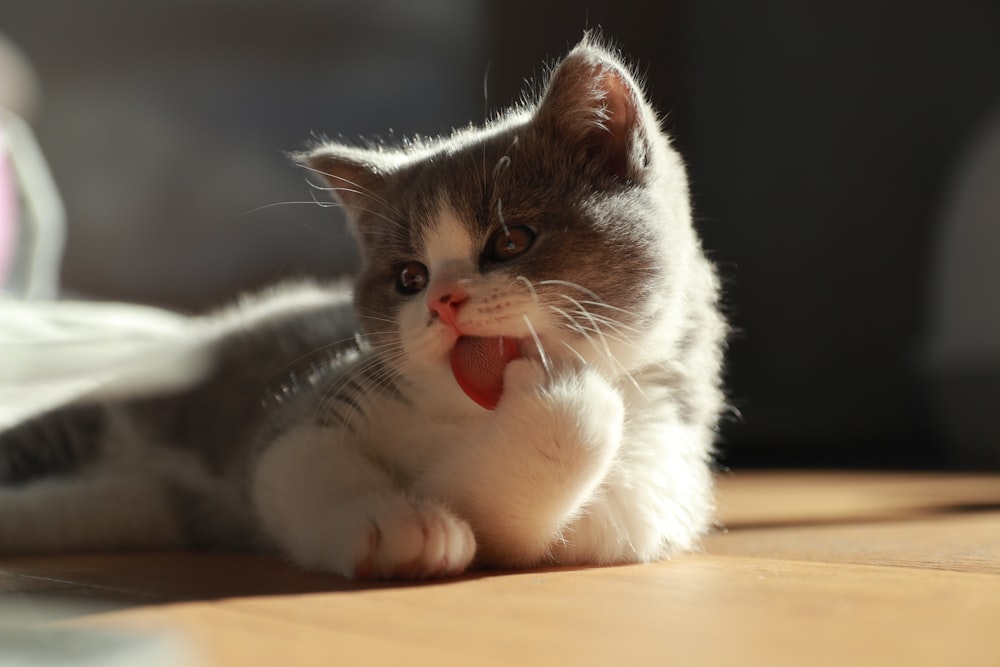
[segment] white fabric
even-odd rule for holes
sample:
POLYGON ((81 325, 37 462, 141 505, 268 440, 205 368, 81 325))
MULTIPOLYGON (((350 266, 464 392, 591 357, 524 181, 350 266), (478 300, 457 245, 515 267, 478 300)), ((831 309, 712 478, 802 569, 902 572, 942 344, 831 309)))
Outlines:
POLYGON ((204 366, 203 359, 189 353, 188 318, 155 308, 125 304, 78 302, 28 302, 0 299, 0 428, 26 415, 88 392, 108 393, 126 390, 167 388, 188 382, 197 377, 204 366))

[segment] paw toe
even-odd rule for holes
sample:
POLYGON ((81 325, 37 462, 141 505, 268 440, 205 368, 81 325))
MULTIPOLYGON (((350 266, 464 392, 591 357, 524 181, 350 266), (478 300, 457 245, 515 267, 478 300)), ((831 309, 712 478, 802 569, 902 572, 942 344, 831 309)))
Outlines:
POLYGON ((367 548, 355 562, 354 575, 363 579, 417 579, 458 575, 468 567, 475 552, 475 540, 471 529, 465 521, 436 505, 417 508, 410 507, 377 517, 373 522, 374 527, 363 541, 367 548))

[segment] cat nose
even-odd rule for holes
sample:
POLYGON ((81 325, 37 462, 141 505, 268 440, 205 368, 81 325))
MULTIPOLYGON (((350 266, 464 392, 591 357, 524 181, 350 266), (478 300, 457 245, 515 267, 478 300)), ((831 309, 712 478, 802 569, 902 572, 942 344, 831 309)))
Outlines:
POLYGON ((440 318, 444 323, 454 327, 457 323, 457 318, 459 307, 468 300, 468 292, 453 284, 432 292, 428 296, 428 307, 431 313, 440 318))

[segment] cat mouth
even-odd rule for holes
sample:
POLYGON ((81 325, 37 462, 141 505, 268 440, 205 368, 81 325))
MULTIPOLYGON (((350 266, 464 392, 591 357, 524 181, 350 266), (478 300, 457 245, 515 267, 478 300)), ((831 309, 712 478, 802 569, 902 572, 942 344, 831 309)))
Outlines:
POLYGON ((512 337, 483 337, 462 335, 457 339, 449 354, 449 358, 451 369, 457 383, 470 399, 488 410, 495 409, 503 393, 503 378, 506 367, 510 362, 525 356, 523 349, 526 341, 512 337))

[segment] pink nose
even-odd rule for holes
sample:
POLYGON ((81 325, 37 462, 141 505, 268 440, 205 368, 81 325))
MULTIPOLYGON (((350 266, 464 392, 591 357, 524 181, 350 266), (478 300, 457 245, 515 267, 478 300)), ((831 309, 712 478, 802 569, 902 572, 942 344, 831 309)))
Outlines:
POLYGON ((429 310, 440 318, 446 325, 456 327, 459 307, 468 300, 468 292, 453 284, 429 293, 427 302, 429 310))

